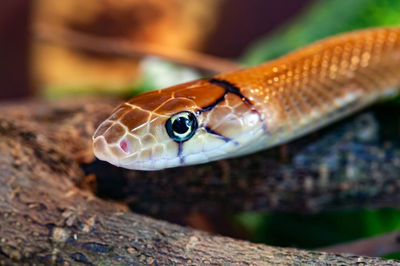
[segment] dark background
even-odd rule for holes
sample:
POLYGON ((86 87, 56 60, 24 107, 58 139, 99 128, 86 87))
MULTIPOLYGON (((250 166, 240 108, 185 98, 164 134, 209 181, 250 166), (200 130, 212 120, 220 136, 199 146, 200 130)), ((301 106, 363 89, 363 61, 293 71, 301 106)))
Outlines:
POLYGON ((0 99, 15 98, 19 98, 28 96, 30 91, 28 61, 29 63, 29 19, 31 3, 31 0, 2 0, 0 3, 0 84, 0 99))
MULTIPOLYGON (((259 0, 229 0, 225 2, 222 12, 220 23, 215 32, 211 35, 204 52, 219 56, 233 58, 238 57, 247 45, 257 38, 266 34, 278 26, 297 13, 311 1, 301 0, 273 1, 259 0)), ((29 75, 29 65, 30 13, 32 6, 32 0, 0 0, 0 99, 12 99, 28 97, 32 93, 29 75)))

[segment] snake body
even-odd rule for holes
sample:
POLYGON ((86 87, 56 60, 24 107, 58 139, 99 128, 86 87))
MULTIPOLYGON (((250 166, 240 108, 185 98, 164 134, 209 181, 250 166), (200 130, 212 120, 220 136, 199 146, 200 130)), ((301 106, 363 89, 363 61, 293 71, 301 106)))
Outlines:
POLYGON ((177 85, 172 87, 139 95, 117 107, 110 117, 99 126, 93 137, 95 155, 100 159, 125 168, 145 170, 153 170, 200 163, 247 154, 289 141, 335 121, 381 99, 397 94, 400 87, 400 28, 377 28, 339 35, 320 41, 275 60, 257 66, 177 85))

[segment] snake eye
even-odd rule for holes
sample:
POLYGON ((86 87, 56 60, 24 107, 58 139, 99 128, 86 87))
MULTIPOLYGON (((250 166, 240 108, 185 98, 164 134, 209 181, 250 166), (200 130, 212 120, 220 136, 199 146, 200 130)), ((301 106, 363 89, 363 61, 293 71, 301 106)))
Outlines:
POLYGON ((175 141, 181 142, 185 141, 189 139, 193 136, 196 131, 198 126, 197 119, 194 114, 190 112, 185 111, 180 113, 176 114, 167 120, 166 125, 166 129, 169 136, 175 141))

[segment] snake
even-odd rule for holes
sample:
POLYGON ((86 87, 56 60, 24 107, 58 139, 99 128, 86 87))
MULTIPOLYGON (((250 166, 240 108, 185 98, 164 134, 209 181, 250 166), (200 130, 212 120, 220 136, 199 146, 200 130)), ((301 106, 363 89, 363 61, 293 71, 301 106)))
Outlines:
POLYGON ((166 88, 139 94, 116 108, 107 119, 98 126, 93 136, 93 146, 95 157, 120 167, 137 170, 159 170, 167 168, 205 163, 228 158, 242 156, 288 142, 328 125, 378 101, 398 95, 400 88, 400 27, 384 27, 360 30, 341 34, 321 40, 281 57, 259 65, 192 81, 166 88))

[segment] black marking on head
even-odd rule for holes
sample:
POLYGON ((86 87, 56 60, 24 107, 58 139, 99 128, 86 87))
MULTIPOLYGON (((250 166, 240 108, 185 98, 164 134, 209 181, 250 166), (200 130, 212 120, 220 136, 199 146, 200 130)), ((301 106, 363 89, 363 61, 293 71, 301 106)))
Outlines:
POLYGON ((183 147, 183 142, 176 142, 178 145, 178 152, 177 156, 178 156, 180 160, 180 164, 184 164, 184 156, 182 155, 183 147))
POLYGON ((252 104, 248 98, 246 97, 241 93, 239 88, 233 84, 225 80, 214 78, 212 78, 207 81, 211 83, 212 84, 217 85, 225 89, 225 95, 229 93, 232 93, 238 96, 242 99, 243 102, 250 104, 252 104))
POLYGON ((214 78, 212 78, 207 81, 210 83, 219 86, 225 89, 225 93, 213 103, 208 106, 202 108, 201 110, 197 111, 197 114, 201 114, 203 112, 211 110, 217 105, 223 101, 224 101, 226 95, 230 93, 234 94, 240 97, 244 103, 249 104, 247 105, 253 106, 252 102, 246 97, 241 93, 239 88, 233 84, 225 80, 214 78))
POLYGON ((204 112, 211 110, 217 105, 223 101, 224 101, 226 93, 225 93, 213 103, 210 105, 205 107, 198 111, 197 110, 197 115, 204 112))
MULTIPOLYGON (((211 110, 217 105, 223 101, 224 101, 226 95, 230 93, 232 93, 240 97, 243 102, 249 106, 252 110, 258 114, 260 120, 263 124, 263 128, 264 132, 267 132, 267 127, 264 119, 264 115, 257 110, 252 102, 240 92, 240 89, 235 85, 226 80, 215 78, 211 78, 207 80, 210 83, 221 87, 225 89, 225 93, 213 103, 208 106, 204 107, 196 112, 196 115, 199 115, 204 112, 211 110)), ((238 145, 237 141, 234 145, 238 145)))
POLYGON ((208 127, 204 127, 204 128, 207 132, 208 133, 212 134, 225 141, 225 142, 229 142, 233 140, 232 139, 224 136, 221 134, 220 134, 208 127))
POLYGON ((236 145, 240 144, 236 141, 234 141, 230 138, 222 135, 222 134, 219 133, 215 131, 208 127, 203 127, 207 132, 208 133, 209 133, 216 136, 221 139, 225 141, 225 142, 229 142, 233 141, 233 142, 236 145))
POLYGON ((263 122, 263 127, 262 128, 264 132, 265 133, 269 132, 267 130, 266 124, 263 122))

